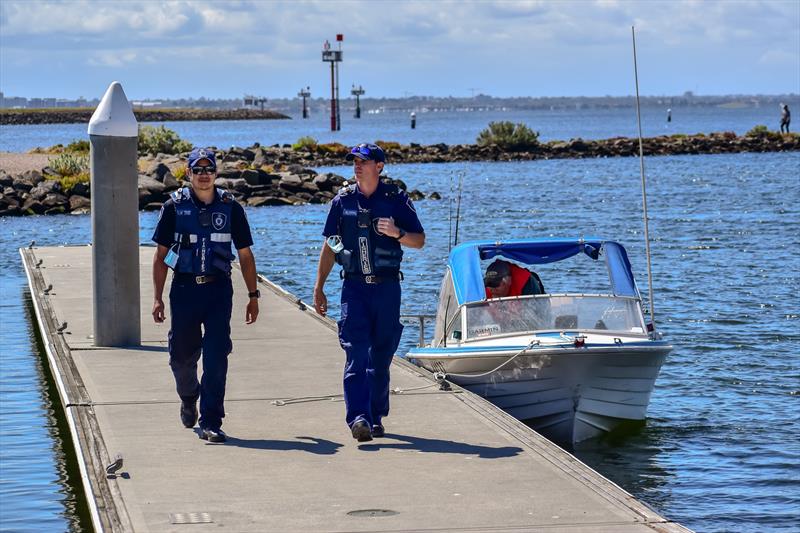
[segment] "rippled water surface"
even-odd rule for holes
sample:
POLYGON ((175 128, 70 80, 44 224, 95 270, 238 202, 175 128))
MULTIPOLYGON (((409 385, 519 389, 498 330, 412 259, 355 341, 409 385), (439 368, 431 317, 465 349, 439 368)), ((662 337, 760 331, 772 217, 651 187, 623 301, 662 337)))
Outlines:
MULTIPOLYGON (((800 339, 800 191, 800 153, 662 157, 647 159, 657 322, 675 348, 657 381, 646 427, 613 441, 586 443, 576 451, 577 456, 665 515, 699 531, 797 531, 800 527, 800 440, 800 370, 798 362, 800 339)), ((452 179, 459 172, 465 173, 460 239, 509 237, 598 235, 618 239, 628 248, 641 289, 647 286, 640 203, 638 162, 635 158, 497 163, 390 165, 390 174, 425 192, 440 191, 446 199, 416 203, 428 236, 426 248, 405 255, 404 312, 433 312, 447 250, 452 179)), ((62 433, 53 414, 53 393, 46 384, 26 302, 29 298, 17 248, 35 239, 40 246, 90 241, 90 217, 66 216, 2 219, 0 237, 2 356, 0 370, 0 530, 58 531, 70 529, 77 521, 75 482, 62 448, 62 433)), ((259 271, 305 300, 310 300, 326 205, 248 209, 255 236, 259 271)), ((157 214, 141 213, 141 240, 149 240, 157 214)), ((547 289, 558 289, 561 283, 554 266, 540 271, 547 289)), ((400 351, 404 352, 416 342, 416 331, 408 327, 400 351)), ((334 275, 326 287, 331 303, 339 299, 334 275)))

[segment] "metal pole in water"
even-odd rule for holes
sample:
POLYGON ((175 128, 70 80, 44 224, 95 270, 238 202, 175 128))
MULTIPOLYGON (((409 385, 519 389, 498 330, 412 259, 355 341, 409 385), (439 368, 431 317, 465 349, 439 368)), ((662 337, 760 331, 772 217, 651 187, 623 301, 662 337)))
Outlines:
POLYGON ((141 344, 140 299, 137 147, 138 141, 138 124, 120 83, 115 81, 110 85, 90 120, 88 130, 90 142, 91 176, 91 201, 93 292, 93 315, 94 345, 99 346, 132 346, 141 344))
POLYGON ((647 205, 646 182, 644 168, 643 146, 641 122, 639 92, 638 73, 635 38, 635 29, 632 25, 633 52, 636 95, 636 104, 639 144, 640 171, 643 207, 644 231, 646 250, 647 269, 648 277, 649 307, 651 322, 653 329, 652 334, 655 335, 656 328, 652 279, 648 216, 647 205))

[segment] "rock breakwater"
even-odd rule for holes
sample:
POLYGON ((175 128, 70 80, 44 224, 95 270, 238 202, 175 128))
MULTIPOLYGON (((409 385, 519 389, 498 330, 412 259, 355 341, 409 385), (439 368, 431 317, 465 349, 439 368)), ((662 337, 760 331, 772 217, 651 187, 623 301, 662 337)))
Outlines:
MULTIPOLYGON (((251 207, 288 205, 319 204, 329 202, 347 181, 343 176, 331 172, 323 173, 295 164, 267 163, 267 151, 258 147, 251 149, 234 148, 227 152, 219 151, 217 186, 232 192, 238 201, 251 207)), ((91 204, 91 187, 89 182, 72 180, 59 175, 48 166, 40 170, 31 170, 15 175, 0 170, 0 216, 10 216, 65 213, 84 214, 89 212, 91 204)), ((143 210, 158 210, 168 198, 170 193, 183 185, 186 160, 178 156, 160 154, 155 157, 140 158, 138 162, 139 173, 138 178, 139 208, 143 210)), ((442 198, 436 191, 428 195, 416 189, 409 190, 404 181, 386 176, 383 180, 400 186, 414 200, 442 198)))
MULTIPOLYGON (((290 117, 281 113, 269 110, 229 109, 134 109, 134 114, 138 122, 195 121, 282 119, 289 119, 290 117)), ((0 110, 0 125, 50 124, 61 123, 88 123, 94 111, 94 108, 71 108, 59 109, 6 109, 0 110)))

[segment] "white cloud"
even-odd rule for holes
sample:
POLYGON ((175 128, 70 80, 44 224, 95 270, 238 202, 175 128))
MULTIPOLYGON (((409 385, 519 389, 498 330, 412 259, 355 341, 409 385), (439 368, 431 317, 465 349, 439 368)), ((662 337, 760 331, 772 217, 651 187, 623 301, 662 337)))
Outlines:
MULTIPOLYGON (((379 91, 396 94, 414 86, 419 93, 459 92, 452 86, 485 86, 487 93, 528 94, 544 86, 542 79, 570 94, 593 94, 586 83, 587 73, 603 65, 610 77, 630 62, 630 25, 635 24, 642 60, 656 58, 665 75, 663 86, 680 83, 685 87, 712 86, 723 82, 712 72, 725 66, 751 65, 800 71, 800 2, 690 0, 661 2, 597 1, 408 2, 324 1, 294 2, 265 1, 241 2, 199 1, 153 2, 24 2, 5 0, 0 4, 0 33, 3 79, 14 78, 19 60, 8 62, 9 58, 30 55, 37 51, 58 51, 59 62, 78 70, 84 65, 124 68, 133 75, 139 69, 154 80, 169 79, 172 72, 201 53, 220 65, 232 85, 245 75, 261 86, 275 87, 285 80, 297 86, 312 82, 325 83, 326 73, 320 59, 321 44, 339 32, 345 34, 343 70, 379 91), (673 79, 680 71, 708 76, 708 81, 673 79)), ((36 55, 47 69, 47 53, 36 55)), ((156 80, 152 85, 155 97, 160 87, 156 80)), ((737 87, 728 87, 723 92, 737 92, 737 87)))

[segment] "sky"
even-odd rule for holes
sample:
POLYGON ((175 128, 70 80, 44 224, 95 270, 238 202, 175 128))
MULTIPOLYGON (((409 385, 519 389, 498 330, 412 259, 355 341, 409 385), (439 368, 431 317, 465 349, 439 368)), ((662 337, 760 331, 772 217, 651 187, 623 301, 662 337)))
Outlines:
POLYGON ((0 2, 0 89, 6 96, 100 98, 111 81, 120 81, 130 99, 187 98, 239 98, 246 93, 269 98, 294 97, 301 88, 309 85, 313 96, 326 96, 330 90, 330 68, 320 60, 323 42, 344 34, 340 84, 343 96, 353 84, 362 85, 369 97, 417 95, 464 97, 479 93, 495 96, 616 96, 633 94, 631 26, 636 28, 640 89, 642 95, 717 94, 773 94, 800 93, 800 0, 497 1, 267 1, 4 1, 0 2))

